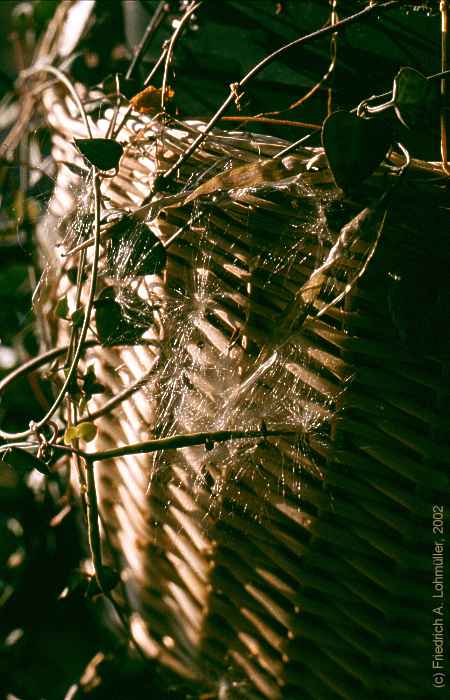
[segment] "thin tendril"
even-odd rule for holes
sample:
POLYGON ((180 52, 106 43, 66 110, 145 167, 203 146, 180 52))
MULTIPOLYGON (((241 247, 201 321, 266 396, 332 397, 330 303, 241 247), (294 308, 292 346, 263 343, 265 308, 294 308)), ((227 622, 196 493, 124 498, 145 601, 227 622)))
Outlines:
POLYGON ((167 79, 169 67, 176 42, 181 34, 186 23, 194 12, 202 5, 202 1, 200 1, 188 8, 181 20, 171 38, 165 58, 165 63, 162 83, 161 100, 161 109, 164 114, 165 111, 165 99, 167 87, 167 79))
POLYGON ((92 138, 92 132, 84 106, 72 82, 64 72, 51 65, 41 65, 22 71, 21 78, 25 78, 43 72, 47 72, 55 75, 57 79, 65 85, 77 106, 89 137, 92 138))

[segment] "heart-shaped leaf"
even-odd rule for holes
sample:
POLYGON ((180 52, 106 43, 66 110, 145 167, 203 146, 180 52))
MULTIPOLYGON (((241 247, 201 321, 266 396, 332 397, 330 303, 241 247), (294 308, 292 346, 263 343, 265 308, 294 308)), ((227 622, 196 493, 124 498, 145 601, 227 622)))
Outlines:
POLYGON ((55 309, 55 315, 59 318, 63 319, 67 319, 69 311, 67 297, 62 297, 57 303, 55 309))
POLYGON ((102 138, 95 138, 91 139, 75 139, 75 145, 85 158, 94 166, 102 170, 109 170, 117 167, 120 159, 123 153, 123 149, 122 145, 112 139, 102 138))
POLYGON ((88 401, 94 394, 100 394, 105 392, 105 387, 97 381, 94 366, 90 365, 87 369, 83 377, 83 393, 88 401))
POLYGON ((141 326, 129 322, 124 315, 121 305, 116 301, 114 291, 110 286, 101 291, 98 299, 94 302, 96 330, 102 345, 107 346, 122 344, 134 344, 141 336, 145 329, 141 326))
POLYGON ((345 111, 338 111, 333 113, 325 120, 322 130, 322 141, 334 179, 337 185, 345 190, 354 188, 371 175, 386 155, 392 140, 390 125, 379 119, 364 119, 345 111))
POLYGON ((84 321, 85 315, 83 308, 78 309, 72 313, 71 318, 72 323, 75 328, 81 328, 81 325, 82 327, 84 321))
POLYGON ((64 441, 66 445, 70 445, 74 441, 78 439, 88 442, 92 441, 95 437, 97 433, 97 428, 94 423, 85 421, 80 423, 75 426, 71 426, 66 429, 64 436, 64 441))
POLYGON ((121 277, 129 275, 145 275, 161 273, 165 266, 167 257, 165 248, 157 237, 145 223, 138 221, 131 216, 126 216, 112 226, 109 232, 109 241, 107 249, 107 260, 112 274, 121 277))
POLYGON ((86 442, 92 441, 95 437, 97 433, 97 428, 94 423, 90 422, 81 422, 76 426, 78 438, 86 442))
POLYGON ((435 80, 429 80, 420 72, 410 67, 405 67, 400 69, 394 80, 393 95, 396 115, 403 124, 410 128, 433 125, 438 120, 440 99, 439 82, 435 80))
POLYGON ((15 447, 11 447, 4 451, 2 457, 2 461, 9 465, 11 467, 18 470, 23 473, 36 469, 44 475, 49 476, 50 472, 46 464, 42 461, 26 450, 15 447))

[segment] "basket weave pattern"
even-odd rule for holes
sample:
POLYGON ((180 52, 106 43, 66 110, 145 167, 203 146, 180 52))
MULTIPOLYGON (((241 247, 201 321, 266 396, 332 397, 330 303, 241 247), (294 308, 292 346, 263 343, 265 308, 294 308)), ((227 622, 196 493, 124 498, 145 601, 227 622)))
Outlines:
MULTIPOLYGON (((440 416, 448 400, 448 373, 438 345, 433 340, 441 322, 436 312, 422 334, 405 297, 388 297, 386 281, 397 260, 413 253, 405 278, 423 254, 432 263, 443 222, 443 193, 429 164, 415 162, 395 208, 390 211, 377 254, 359 285, 318 320, 312 313, 295 336, 295 347, 301 349, 284 368, 302 396, 304 421, 309 416, 316 427, 299 447, 281 439, 235 449, 232 460, 226 449, 187 448, 161 456, 135 455, 100 464, 97 473, 106 546, 120 564, 128 601, 123 600, 133 636, 145 652, 181 673, 221 689, 219 697, 267 698, 421 698, 429 660, 428 613, 422 603, 430 597, 431 491, 449 487, 444 468, 450 454, 440 416), (413 348, 400 341, 402 333, 415 339, 413 348), (430 217, 437 233, 428 232, 430 217)), ((236 382, 250 370, 261 348, 276 341, 277 325, 299 286, 311 276, 319 253, 332 247, 319 226, 301 241, 301 251, 290 266, 264 265, 281 236, 292 237, 306 216, 295 186, 244 190, 208 203, 207 214, 172 243, 164 278, 144 278, 138 289, 141 298, 158 299, 164 310, 145 338, 156 343, 94 350, 97 375, 112 396, 144 376, 170 351, 171 305, 181 288, 189 294, 207 255, 213 306, 193 322, 186 347, 177 355, 186 363, 184 400, 191 410, 176 415, 178 433, 216 426, 225 402, 217 389, 217 371, 236 382)), ((170 166, 201 125, 194 123, 171 127, 142 117, 129 120, 118 137, 127 144, 118 175, 106 185, 104 193, 112 207, 133 210, 147 194, 154 174, 170 166)), ((99 450, 152 437, 161 415, 157 385, 150 380, 99 423, 99 450)), ((204 171, 225 156, 235 166, 269 157, 286 145, 278 139, 216 131, 182 169, 179 180, 186 182, 193 172, 204 171)), ((54 135, 54 155, 57 160, 74 160, 68 140, 84 135, 67 99, 48 89, 43 100, 54 135)), ((307 149, 296 156, 302 192, 332 201, 337 193, 322 153, 307 149)), ((42 237, 42 249, 49 260, 56 238, 48 242, 53 223, 73 208, 67 169, 61 168, 42 237)), ((164 242, 196 212, 192 204, 166 209, 151 224, 164 242)), ((52 258, 57 295, 67 290, 66 264, 52 258)), ((343 204, 343 222, 362 209, 365 202, 343 204)), ((65 330, 50 323, 48 332, 63 343, 65 330)), ((316 311, 333 296, 326 288, 316 303, 316 311)), ((373 179, 373 192, 379 190, 386 175, 380 172, 373 179)), ((98 136, 106 133, 107 119, 93 125, 98 136)), ((358 251, 348 262, 349 271, 358 264, 358 251)), ((333 294, 345 286, 334 278, 333 294)), ((426 315, 429 299, 415 313, 426 315)), ((336 238, 339 225, 328 232, 336 238)))

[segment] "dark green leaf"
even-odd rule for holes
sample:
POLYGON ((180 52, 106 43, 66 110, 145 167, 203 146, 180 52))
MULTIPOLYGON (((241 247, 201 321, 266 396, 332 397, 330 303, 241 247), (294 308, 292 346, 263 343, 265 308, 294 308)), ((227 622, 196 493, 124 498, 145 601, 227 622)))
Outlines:
POLYGON ((123 153, 123 146, 113 139, 99 138, 93 139, 75 139, 75 144, 84 157, 94 166, 102 170, 109 170, 117 167, 120 159, 123 153))
POLYGON ((165 248, 157 237, 146 224, 130 216, 126 216, 112 226, 109 232, 109 240, 107 250, 107 258, 111 273, 121 277, 129 275, 139 275, 160 274, 165 266, 167 257, 165 248))
POLYGON ((85 316, 83 308, 79 308, 71 315, 71 319, 74 326, 74 327, 79 328, 83 325, 84 320, 85 316))
POLYGON ((141 336, 145 329, 129 322, 124 316, 121 305, 117 302, 112 288, 107 288, 102 291, 99 297, 94 303, 96 329, 101 343, 106 346, 121 344, 134 344, 141 336))
POLYGON ((69 311, 68 306, 67 298, 63 297, 58 301, 56 306, 55 309, 55 315, 59 318, 66 319, 69 311))
MULTIPOLYGON (((77 400, 80 398, 81 394, 76 373, 72 374, 72 375, 67 389, 68 393, 72 399, 77 400)), ((68 370, 65 370, 64 373, 67 378, 68 370)))
POLYGON ((71 284, 75 285, 77 282, 78 269, 77 267, 73 267, 69 269, 68 269, 66 273, 68 278, 71 283, 71 284))
POLYGON ((394 80, 393 97, 395 104, 395 111, 400 121, 409 128, 424 126, 437 125, 439 114, 440 95, 439 90, 439 82, 435 80, 429 80, 420 72, 410 67, 403 67, 397 74, 394 80))
POLYGON ((26 450, 15 447, 11 447, 3 452, 2 456, 2 460, 11 467, 23 473, 36 469, 44 475, 49 476, 50 472, 46 464, 42 461, 26 450))
POLYGON ((390 124, 385 122, 381 119, 363 119, 344 111, 336 111, 325 120, 322 131, 322 141, 332 173, 337 185, 343 189, 348 190, 356 187, 370 175, 382 161, 388 150, 392 139, 390 124))
POLYGON ((87 370, 83 378, 83 393, 88 401, 94 394, 99 394, 104 393, 105 387, 97 381, 94 366, 90 365, 87 370))

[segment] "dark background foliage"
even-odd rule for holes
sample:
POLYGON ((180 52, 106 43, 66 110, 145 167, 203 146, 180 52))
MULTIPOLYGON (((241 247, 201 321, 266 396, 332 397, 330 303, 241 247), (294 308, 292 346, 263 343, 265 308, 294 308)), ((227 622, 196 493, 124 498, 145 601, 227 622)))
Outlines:
MULTIPOLYGON (((137 662, 124 661, 121 642, 99 622, 100 600, 88 600, 76 592, 62 600, 57 600, 85 552, 78 533, 77 518, 73 511, 54 528, 49 523, 60 510, 65 487, 63 478, 55 477, 48 483, 32 474, 19 475, 6 470, 0 471, 0 696, 30 700, 60 700, 78 679, 87 663, 99 649, 112 657, 103 664, 103 682, 88 694, 91 698, 185 697, 187 691, 166 675, 157 675, 153 668, 142 670, 137 662)), ((228 94, 230 84, 244 75, 251 65, 283 44, 323 26, 329 17, 329 0, 206 0, 176 48, 170 80, 176 91, 176 103, 179 116, 209 117, 228 94)), ((338 38, 338 65, 333 80, 333 108, 353 108, 365 97, 391 89, 394 75, 402 65, 410 65, 427 75, 440 71, 438 2, 409 3, 384 15, 381 22, 374 19, 352 27, 338 38)), ((0 270, 0 377, 7 373, 9 365, 37 351, 31 308, 31 290, 38 274, 32 236, 32 217, 23 216, 23 202, 20 198, 20 167, 1 161, 0 270)), ((68 68, 74 79, 92 86, 114 71, 126 72, 132 52, 157 5, 157 0, 97 1, 88 30, 83 37, 68 68)), ((329 65, 329 37, 287 53, 267 68, 246 90, 241 113, 230 111, 235 115, 285 109, 323 76, 329 65)), ((6 133, 1 116, 11 96, 19 66, 14 34, 40 36, 58 3, 53 0, 36 0, 32 3, 0 2, 0 18, 3 34, 0 69, 0 132, 6 133)), ((42 398, 25 379, 8 392, 0 404, 0 420, 11 429, 24 425, 34 415, 40 415, 42 398)), ((146 51, 134 77, 141 82, 160 54, 162 42, 171 34, 171 21, 179 15, 181 2, 168 2, 169 13, 146 51)), ((410 131, 399 127, 400 137, 415 157, 439 160, 438 137, 427 130, 410 131)), ((325 87, 299 109, 279 115, 288 119, 321 124, 326 113, 327 92, 325 87)), ((34 203, 35 217, 42 211, 53 186, 51 177, 43 177, 26 189, 26 201, 34 203)), ((303 134, 297 127, 256 124, 251 127, 294 140, 303 134)), ((43 159, 51 152, 47 126, 37 121, 32 125, 43 159)), ((342 15, 362 8, 367 2, 348 1, 338 3, 342 15)))

